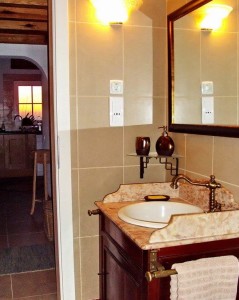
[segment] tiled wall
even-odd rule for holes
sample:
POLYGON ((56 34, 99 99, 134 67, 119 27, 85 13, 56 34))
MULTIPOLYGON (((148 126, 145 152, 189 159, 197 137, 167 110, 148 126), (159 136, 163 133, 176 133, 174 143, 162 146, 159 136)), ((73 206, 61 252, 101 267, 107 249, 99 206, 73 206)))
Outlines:
MULTIPOLYGON (((169 178, 157 161, 151 160, 143 180, 139 178, 139 168, 137 159, 126 155, 134 151, 135 136, 151 136, 151 150, 155 151, 154 145, 160 133, 157 127, 166 124, 167 96, 167 60, 166 37, 166 2, 168 2, 168 13, 190 1, 184 0, 146 0, 138 12, 133 13, 128 22, 122 26, 103 26, 98 23, 94 16, 93 8, 88 0, 69 0, 70 85, 71 99, 71 131, 73 194, 73 209, 76 291, 76 298, 80 300, 98 298, 98 216, 88 217, 87 210, 94 208, 94 202, 103 198, 105 194, 115 191, 121 183, 160 181, 164 181, 165 177, 169 178), (109 79, 123 79, 125 86, 124 96, 125 108, 125 127, 109 127, 109 79), (152 114, 152 124, 150 124, 149 114, 152 114)), ((239 162, 238 158, 239 140, 232 138, 179 134, 172 134, 176 147, 175 152, 184 156, 180 161, 180 170, 193 178, 207 177, 211 174, 215 174, 217 179, 234 193, 235 197, 239 197, 239 179, 238 172, 239 162)))
POLYGON ((88 0, 69 0, 70 85, 71 99, 71 131, 73 194, 73 210, 76 289, 77 299, 94 299, 98 297, 98 216, 89 217, 86 210, 95 208, 94 202, 102 199, 105 195, 118 189, 119 185, 123 183, 159 181, 165 181, 165 169, 153 158, 146 169, 144 179, 139 178, 139 160, 126 155, 135 151, 135 136, 151 136, 151 150, 155 152, 155 142, 161 133, 157 127, 166 124, 167 63, 166 34, 166 0, 146 0, 139 11, 133 13, 127 23, 121 26, 104 26, 99 24, 95 18, 93 8, 88 0), (120 79, 124 81, 125 127, 109 127, 109 83, 110 79, 120 79))

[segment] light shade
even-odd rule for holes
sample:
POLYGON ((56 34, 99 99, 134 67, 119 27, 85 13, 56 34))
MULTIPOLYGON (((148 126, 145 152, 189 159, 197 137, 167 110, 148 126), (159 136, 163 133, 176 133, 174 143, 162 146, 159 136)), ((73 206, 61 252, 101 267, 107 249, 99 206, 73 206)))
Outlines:
POLYGON ((130 11, 136 10, 142 5, 143 1, 141 0, 90 0, 96 10, 96 15, 97 17, 102 23, 107 24, 123 23, 124 22, 128 19, 128 15, 132 12, 130 11))
POLYGON ((205 11, 204 13, 205 15, 200 25, 202 30, 213 30, 217 29, 221 26, 222 20, 228 16, 232 10, 232 7, 228 6, 229 5, 217 4, 213 4, 205 6, 205 11))

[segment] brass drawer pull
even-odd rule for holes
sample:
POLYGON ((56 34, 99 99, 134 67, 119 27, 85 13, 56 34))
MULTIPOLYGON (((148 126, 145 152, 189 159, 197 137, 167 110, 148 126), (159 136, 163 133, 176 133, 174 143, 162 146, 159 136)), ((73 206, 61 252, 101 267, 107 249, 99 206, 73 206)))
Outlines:
POLYGON ((94 209, 96 210, 88 210, 88 215, 90 216, 95 215, 99 215, 100 214, 100 210, 98 209, 94 209))

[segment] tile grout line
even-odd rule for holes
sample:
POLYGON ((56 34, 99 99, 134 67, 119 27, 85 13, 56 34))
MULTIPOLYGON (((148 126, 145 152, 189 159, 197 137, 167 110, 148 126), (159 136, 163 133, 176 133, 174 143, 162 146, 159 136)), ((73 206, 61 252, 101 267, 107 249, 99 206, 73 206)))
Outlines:
POLYGON ((10 277, 11 289, 12 299, 14 299, 13 286, 12 280, 12 276, 10 273, 10 277))

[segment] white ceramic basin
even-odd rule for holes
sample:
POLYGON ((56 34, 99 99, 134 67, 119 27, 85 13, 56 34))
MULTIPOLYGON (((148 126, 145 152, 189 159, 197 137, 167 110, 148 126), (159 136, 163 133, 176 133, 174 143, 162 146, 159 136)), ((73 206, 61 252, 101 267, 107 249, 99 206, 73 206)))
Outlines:
POLYGON ((202 209, 196 206, 188 204, 176 202, 171 202, 161 201, 159 202, 146 202, 131 204, 120 209, 118 213, 119 218, 128 223, 145 227, 154 228, 162 228, 168 225, 168 223, 172 215, 185 214, 202 213, 203 211, 202 209))

